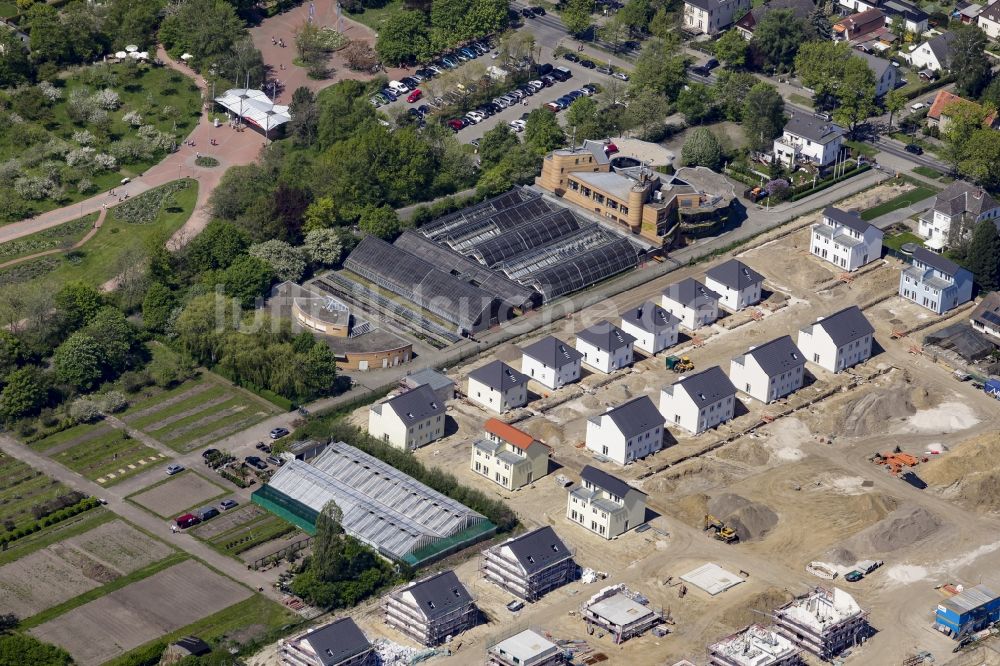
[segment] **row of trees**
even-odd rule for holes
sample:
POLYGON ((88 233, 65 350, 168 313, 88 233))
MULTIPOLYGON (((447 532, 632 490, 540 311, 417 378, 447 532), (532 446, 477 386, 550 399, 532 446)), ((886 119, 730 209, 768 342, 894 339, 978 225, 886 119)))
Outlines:
POLYGON ((407 9, 391 14, 379 28, 376 50, 384 62, 394 65, 424 62, 449 49, 477 38, 501 32, 508 22, 508 2, 504 0, 433 0, 423 3, 413 9, 407 9))

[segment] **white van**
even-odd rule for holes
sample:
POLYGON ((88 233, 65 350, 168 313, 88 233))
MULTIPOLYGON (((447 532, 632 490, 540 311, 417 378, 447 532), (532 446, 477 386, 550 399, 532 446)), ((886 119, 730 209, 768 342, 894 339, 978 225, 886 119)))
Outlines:
POLYGON ((921 102, 916 102, 910 106, 911 112, 915 112, 919 111, 927 106, 925 104, 921 102))
POLYGON ((399 95, 404 94, 410 92, 410 88, 405 84, 399 81, 393 80, 388 83, 388 88, 399 95))

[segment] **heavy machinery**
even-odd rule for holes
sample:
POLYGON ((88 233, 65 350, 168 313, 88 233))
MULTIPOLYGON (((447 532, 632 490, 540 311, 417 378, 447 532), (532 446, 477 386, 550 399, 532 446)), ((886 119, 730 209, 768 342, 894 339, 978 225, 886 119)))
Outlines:
POLYGON ((710 514, 706 514, 704 521, 704 530, 713 530, 715 539, 731 544, 739 541, 738 535, 734 529, 725 525, 722 521, 710 514))
POLYGON ((668 356, 665 360, 665 365, 668 370, 672 370, 676 373, 681 373, 690 371, 694 369, 694 364, 689 357, 685 356, 681 357, 673 356, 668 356))

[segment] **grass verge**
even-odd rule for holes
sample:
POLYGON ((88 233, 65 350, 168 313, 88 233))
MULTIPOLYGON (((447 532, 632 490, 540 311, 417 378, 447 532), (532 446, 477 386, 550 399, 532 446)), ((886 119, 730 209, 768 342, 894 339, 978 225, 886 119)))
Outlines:
POLYGON ((30 535, 21 538, 8 545, 6 550, 0 552, 0 565, 7 564, 55 543, 88 531, 100 525, 118 518, 116 514, 102 507, 98 507, 61 522, 30 535))
POLYGON ((883 244, 887 247, 900 252, 902 245, 908 243, 913 243, 919 245, 923 245, 924 241, 918 236, 909 232, 904 232, 883 238, 883 244))
POLYGON ((866 210, 861 213, 862 220, 871 220, 890 212, 910 206, 922 200, 935 195, 935 191, 925 186, 917 186, 916 188, 866 210))

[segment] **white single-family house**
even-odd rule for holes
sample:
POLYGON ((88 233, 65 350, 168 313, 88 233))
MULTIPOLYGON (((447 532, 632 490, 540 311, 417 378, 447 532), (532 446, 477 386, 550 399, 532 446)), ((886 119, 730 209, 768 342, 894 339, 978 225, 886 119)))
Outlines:
POLYGON ((621 325, 622 330, 636 338, 634 347, 642 350, 650 354, 655 354, 677 343, 679 319, 651 301, 647 301, 636 308, 630 309, 623 314, 621 325))
POLYGON ((587 465, 581 472, 581 484, 569 490, 567 502, 567 519, 607 539, 615 538, 645 522, 646 494, 621 480, 597 468, 587 465))
POLYGON ((879 9, 885 14, 885 25, 890 26, 901 20, 907 32, 914 35, 919 35, 927 31, 929 15, 917 6, 906 0, 837 0, 837 5, 841 14, 849 14, 857 12, 863 12, 873 9, 879 9))
POLYGON ((737 389, 766 404, 791 394, 803 386, 805 360, 804 356, 789 336, 785 335, 758 346, 751 347, 747 352, 732 359, 730 370, 730 379, 737 389))
POLYGON ((899 291, 899 295, 938 314, 942 314, 970 300, 972 296, 973 278, 971 273, 943 256, 921 247, 914 249, 912 265, 901 273, 899 291))
POLYGON ((996 0, 984 8, 977 18, 977 25, 990 39, 995 40, 1000 39, 1000 0, 996 0))
POLYGON ((681 324, 689 330, 695 330, 703 326, 710 325, 718 319, 719 313, 719 294, 709 289, 703 284, 692 278, 686 278, 678 282, 670 285, 662 292, 661 304, 665 310, 679 319, 681 324))
POLYGON ((861 219, 858 214, 833 207, 827 207, 823 212, 822 220, 811 227, 810 253, 831 263, 845 271, 851 272, 881 257, 883 239, 884 235, 881 229, 861 219))
POLYGON ((790 167, 800 160, 805 160, 819 166, 833 165, 839 155, 843 144, 844 130, 833 123, 811 115, 799 113, 791 116, 784 127, 782 135, 774 140, 773 148, 776 159, 790 167))
POLYGON ((871 357, 874 335, 874 328, 856 305, 852 305, 826 317, 820 317, 815 322, 800 329, 798 336, 798 346, 807 360, 831 372, 838 373, 871 357))
POLYGON ((734 312, 738 311, 760 302, 764 277, 750 267, 735 259, 732 259, 708 269, 705 275, 705 287, 719 295, 719 304, 734 312))
POLYGON ((522 349, 522 360, 521 369, 524 374, 547 387, 554 390, 579 380, 581 375, 581 360, 583 355, 574 348, 555 337, 550 335, 522 349))
POLYGON ((523 406, 527 404, 527 377, 503 362, 495 360, 469 373, 467 396, 473 401, 495 412, 500 413, 523 406))
POLYGON ((952 242, 952 228, 955 227, 955 234, 966 233, 970 234, 978 222, 985 220, 1000 220, 1000 206, 995 199, 981 188, 963 181, 954 181, 936 196, 931 209, 919 217, 918 234, 926 240, 926 245, 933 249, 943 249, 952 242))
POLYGON ((684 9, 683 27, 685 31, 696 34, 702 34, 715 35, 725 30, 750 9, 751 5, 750 0, 685 0, 684 9))
POLYGON ((703 371, 682 377, 662 390, 660 400, 660 411, 668 425, 675 425, 693 434, 697 434, 732 419, 735 413, 736 395, 736 387, 719 366, 713 366, 703 371))
POLYGON ((635 338, 618 327, 605 320, 577 333, 576 340, 576 350, 582 354, 582 362, 592 368, 604 373, 608 373, 630 366, 634 361, 633 350, 635 338))
POLYGON ((896 88, 898 77, 898 71, 897 67, 893 66, 889 60, 877 56, 864 51, 858 50, 853 54, 866 61, 874 76, 876 87, 876 97, 881 97, 896 88))
POLYGON ((986 295, 975 309, 970 317, 970 321, 973 329, 991 338, 993 342, 1000 340, 1000 292, 991 292, 986 295))
POLYGON ((956 35, 951 32, 944 32, 920 44, 904 56, 915 69, 922 70, 941 71, 949 69, 950 65, 952 45, 956 35))
POLYGON ((384 441, 399 449, 412 450, 430 443, 442 437, 444 433, 445 419, 445 405, 430 387, 424 384, 387 400, 372 405, 369 409, 369 422, 368 429, 371 436, 384 441))
POLYGON ((586 448, 619 464, 624 465, 656 452, 662 448, 664 436, 664 418, 650 399, 645 396, 640 396, 598 415, 589 418, 586 431, 586 448))

